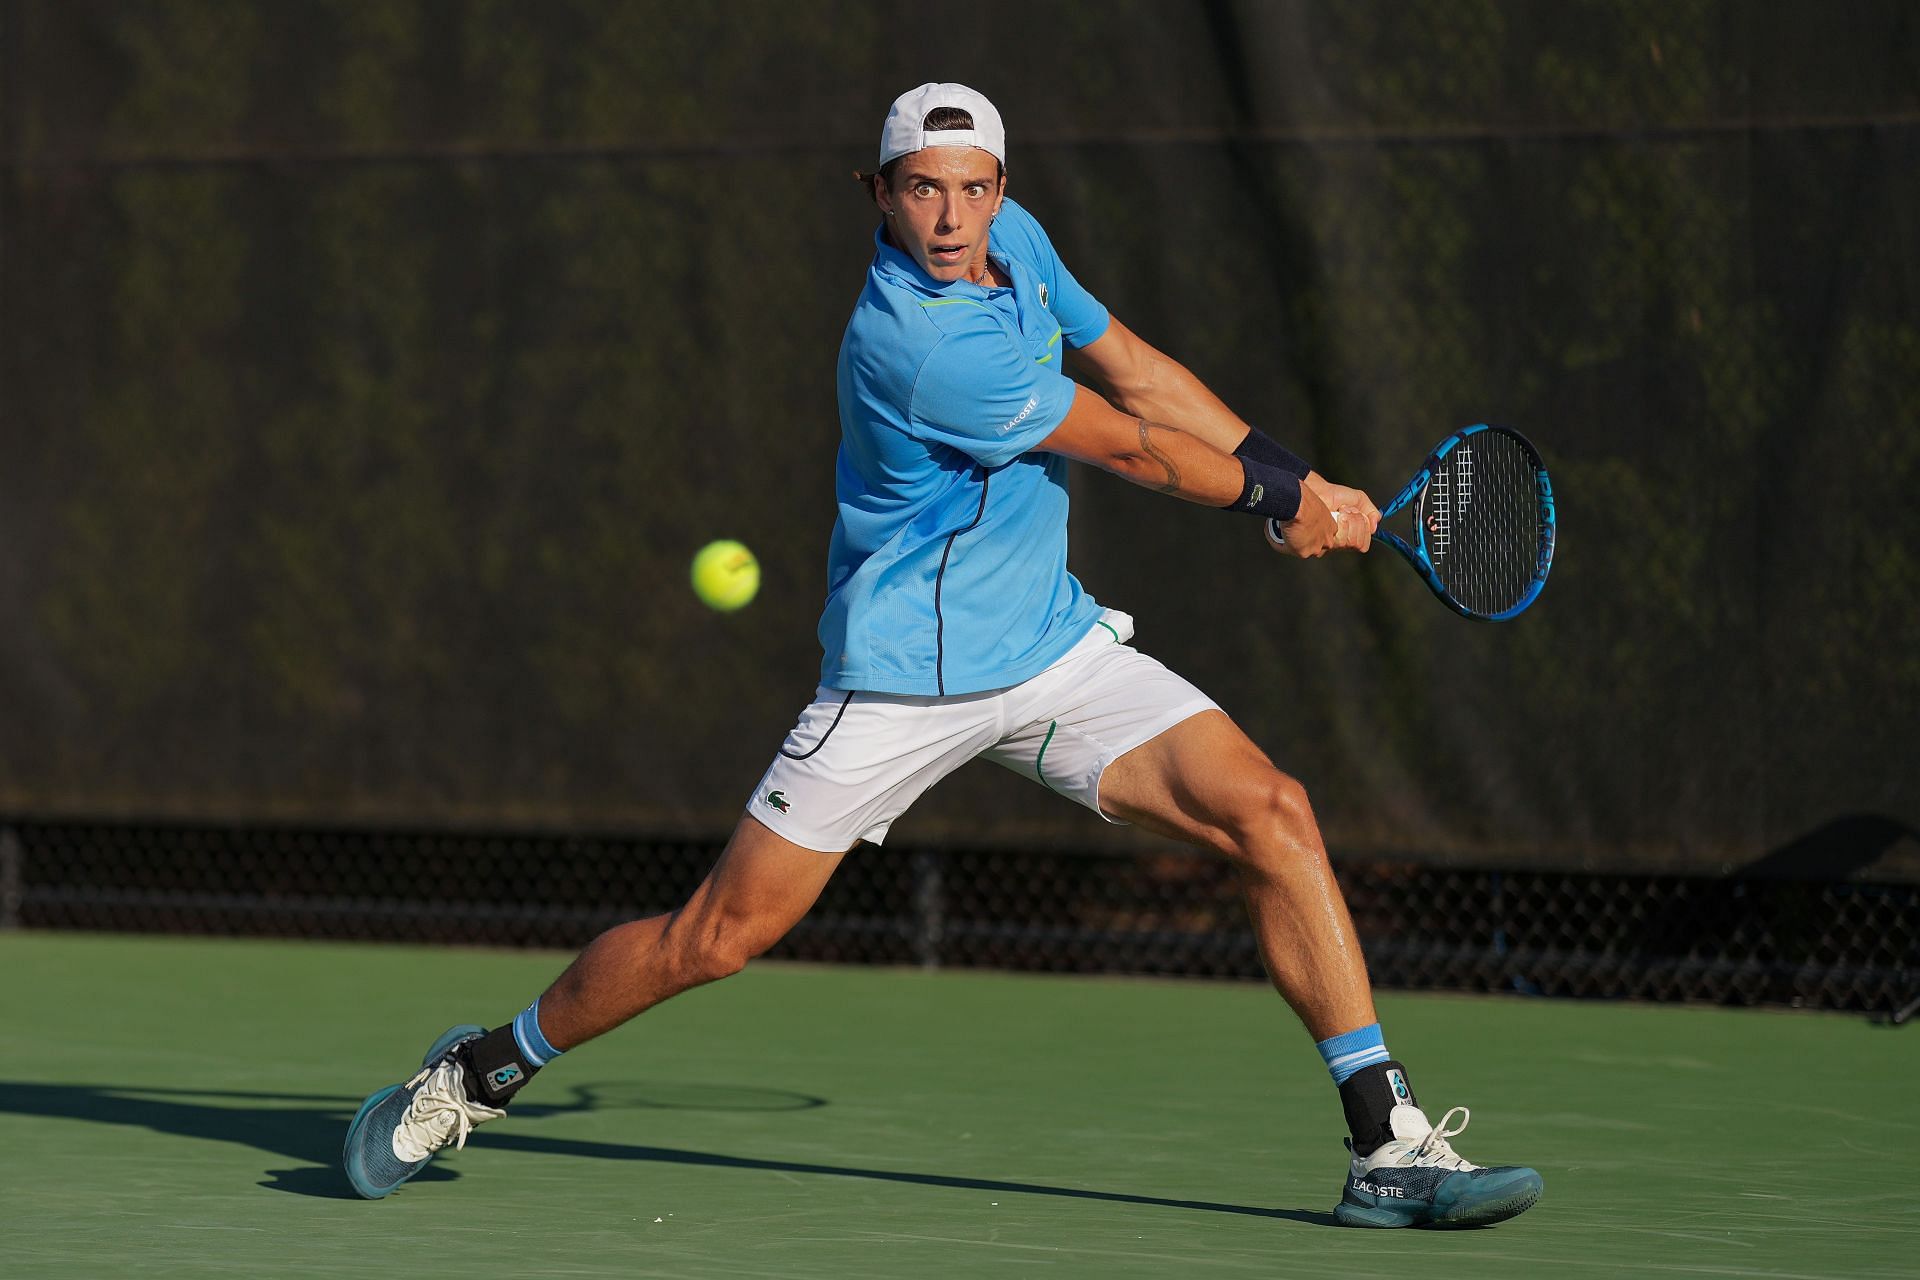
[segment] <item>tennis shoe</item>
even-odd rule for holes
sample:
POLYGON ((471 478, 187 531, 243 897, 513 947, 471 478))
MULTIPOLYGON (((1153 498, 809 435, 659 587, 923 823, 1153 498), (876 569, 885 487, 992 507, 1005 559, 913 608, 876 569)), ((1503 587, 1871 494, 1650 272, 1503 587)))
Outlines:
POLYGON ((466 1090, 466 1068, 454 1052, 458 1047, 485 1034, 485 1028, 470 1024, 453 1027, 430 1046, 419 1072, 405 1083, 389 1086, 367 1097, 349 1127, 342 1160, 349 1180, 357 1194, 370 1199, 383 1198, 419 1172, 448 1144, 462 1148, 473 1126, 504 1116, 505 1111, 473 1101, 466 1090))
POLYGON ((1543 1181, 1535 1169, 1520 1167, 1478 1167, 1457 1154, 1448 1141, 1465 1130, 1471 1113, 1464 1106, 1450 1109, 1436 1128, 1416 1106, 1399 1104, 1389 1113, 1393 1138, 1365 1156, 1353 1154, 1343 1195, 1333 1214, 1342 1226, 1384 1228, 1419 1226, 1458 1227, 1490 1225, 1514 1217, 1532 1206, 1542 1194, 1543 1181))

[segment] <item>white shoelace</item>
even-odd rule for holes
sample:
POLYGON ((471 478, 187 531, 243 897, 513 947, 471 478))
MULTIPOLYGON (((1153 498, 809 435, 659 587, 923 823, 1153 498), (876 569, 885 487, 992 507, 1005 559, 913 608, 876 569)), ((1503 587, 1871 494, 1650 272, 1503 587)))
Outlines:
POLYGON ((474 1125, 503 1116, 505 1111, 470 1101, 465 1090, 462 1068, 449 1057, 421 1071, 406 1087, 416 1089, 405 1117, 393 1132, 392 1147, 396 1158, 412 1164, 425 1159, 452 1142, 460 1149, 474 1125))
POLYGON ((1419 1143, 1412 1146, 1409 1163, 1411 1167, 1435 1167, 1468 1171, 1478 1168, 1452 1150, 1449 1139, 1464 1132, 1470 1119, 1470 1109, 1462 1106, 1450 1109, 1419 1143), (1460 1117, 1457 1125, 1452 1124, 1455 1114, 1460 1117))

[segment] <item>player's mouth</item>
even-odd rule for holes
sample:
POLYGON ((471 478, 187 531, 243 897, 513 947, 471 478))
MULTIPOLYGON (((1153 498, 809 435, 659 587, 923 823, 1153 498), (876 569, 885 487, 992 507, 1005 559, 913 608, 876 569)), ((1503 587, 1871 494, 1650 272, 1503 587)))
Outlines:
POLYGON ((945 245, 935 244, 928 247, 928 255, 931 262, 945 266, 959 265, 964 263, 969 246, 964 244, 956 245, 945 245))

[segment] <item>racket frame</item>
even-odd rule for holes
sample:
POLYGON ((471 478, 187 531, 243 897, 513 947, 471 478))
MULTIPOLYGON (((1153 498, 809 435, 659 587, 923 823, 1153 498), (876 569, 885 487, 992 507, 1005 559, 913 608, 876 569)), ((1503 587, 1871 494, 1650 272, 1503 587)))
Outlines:
POLYGON ((1409 562, 1435 596, 1460 616, 1479 621, 1500 621, 1513 618, 1530 606, 1543 590, 1552 562, 1556 538, 1555 506, 1549 477, 1538 451, 1526 437, 1512 428, 1481 423, 1458 430, 1437 444, 1411 479, 1381 512, 1381 524, 1372 537, 1388 544, 1409 562), (1407 507, 1425 492, 1437 468, 1458 445, 1478 434, 1490 430, 1519 442, 1534 470, 1540 532, 1531 579, 1518 602, 1496 613, 1476 612, 1454 597, 1442 582, 1429 554, 1425 521, 1416 517, 1412 522, 1415 541, 1410 542, 1383 527, 1386 520, 1407 507))

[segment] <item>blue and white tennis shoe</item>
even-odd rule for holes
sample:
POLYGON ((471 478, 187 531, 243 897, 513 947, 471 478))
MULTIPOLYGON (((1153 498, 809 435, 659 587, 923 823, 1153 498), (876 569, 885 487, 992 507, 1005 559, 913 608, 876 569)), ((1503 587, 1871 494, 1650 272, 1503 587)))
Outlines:
POLYGON ((1509 1219, 1529 1209, 1542 1194, 1543 1180, 1534 1169, 1522 1167, 1479 1167, 1453 1152, 1449 1140, 1465 1130, 1471 1112, 1462 1106, 1449 1110, 1436 1128, 1418 1107, 1400 1103, 1389 1113, 1393 1138, 1366 1156, 1353 1155, 1344 1193, 1333 1214, 1342 1226, 1382 1228, 1421 1226, 1460 1227, 1489 1225, 1509 1219))
POLYGON ((356 1193, 370 1200, 385 1197, 425 1167, 449 1143, 461 1148, 473 1126, 505 1115, 505 1111, 473 1101, 465 1086, 466 1069, 454 1052, 460 1045, 485 1035, 485 1027, 468 1024, 453 1027, 436 1040, 423 1059, 421 1070, 407 1082, 383 1088, 365 1099, 348 1130, 343 1153, 344 1169, 356 1193))

